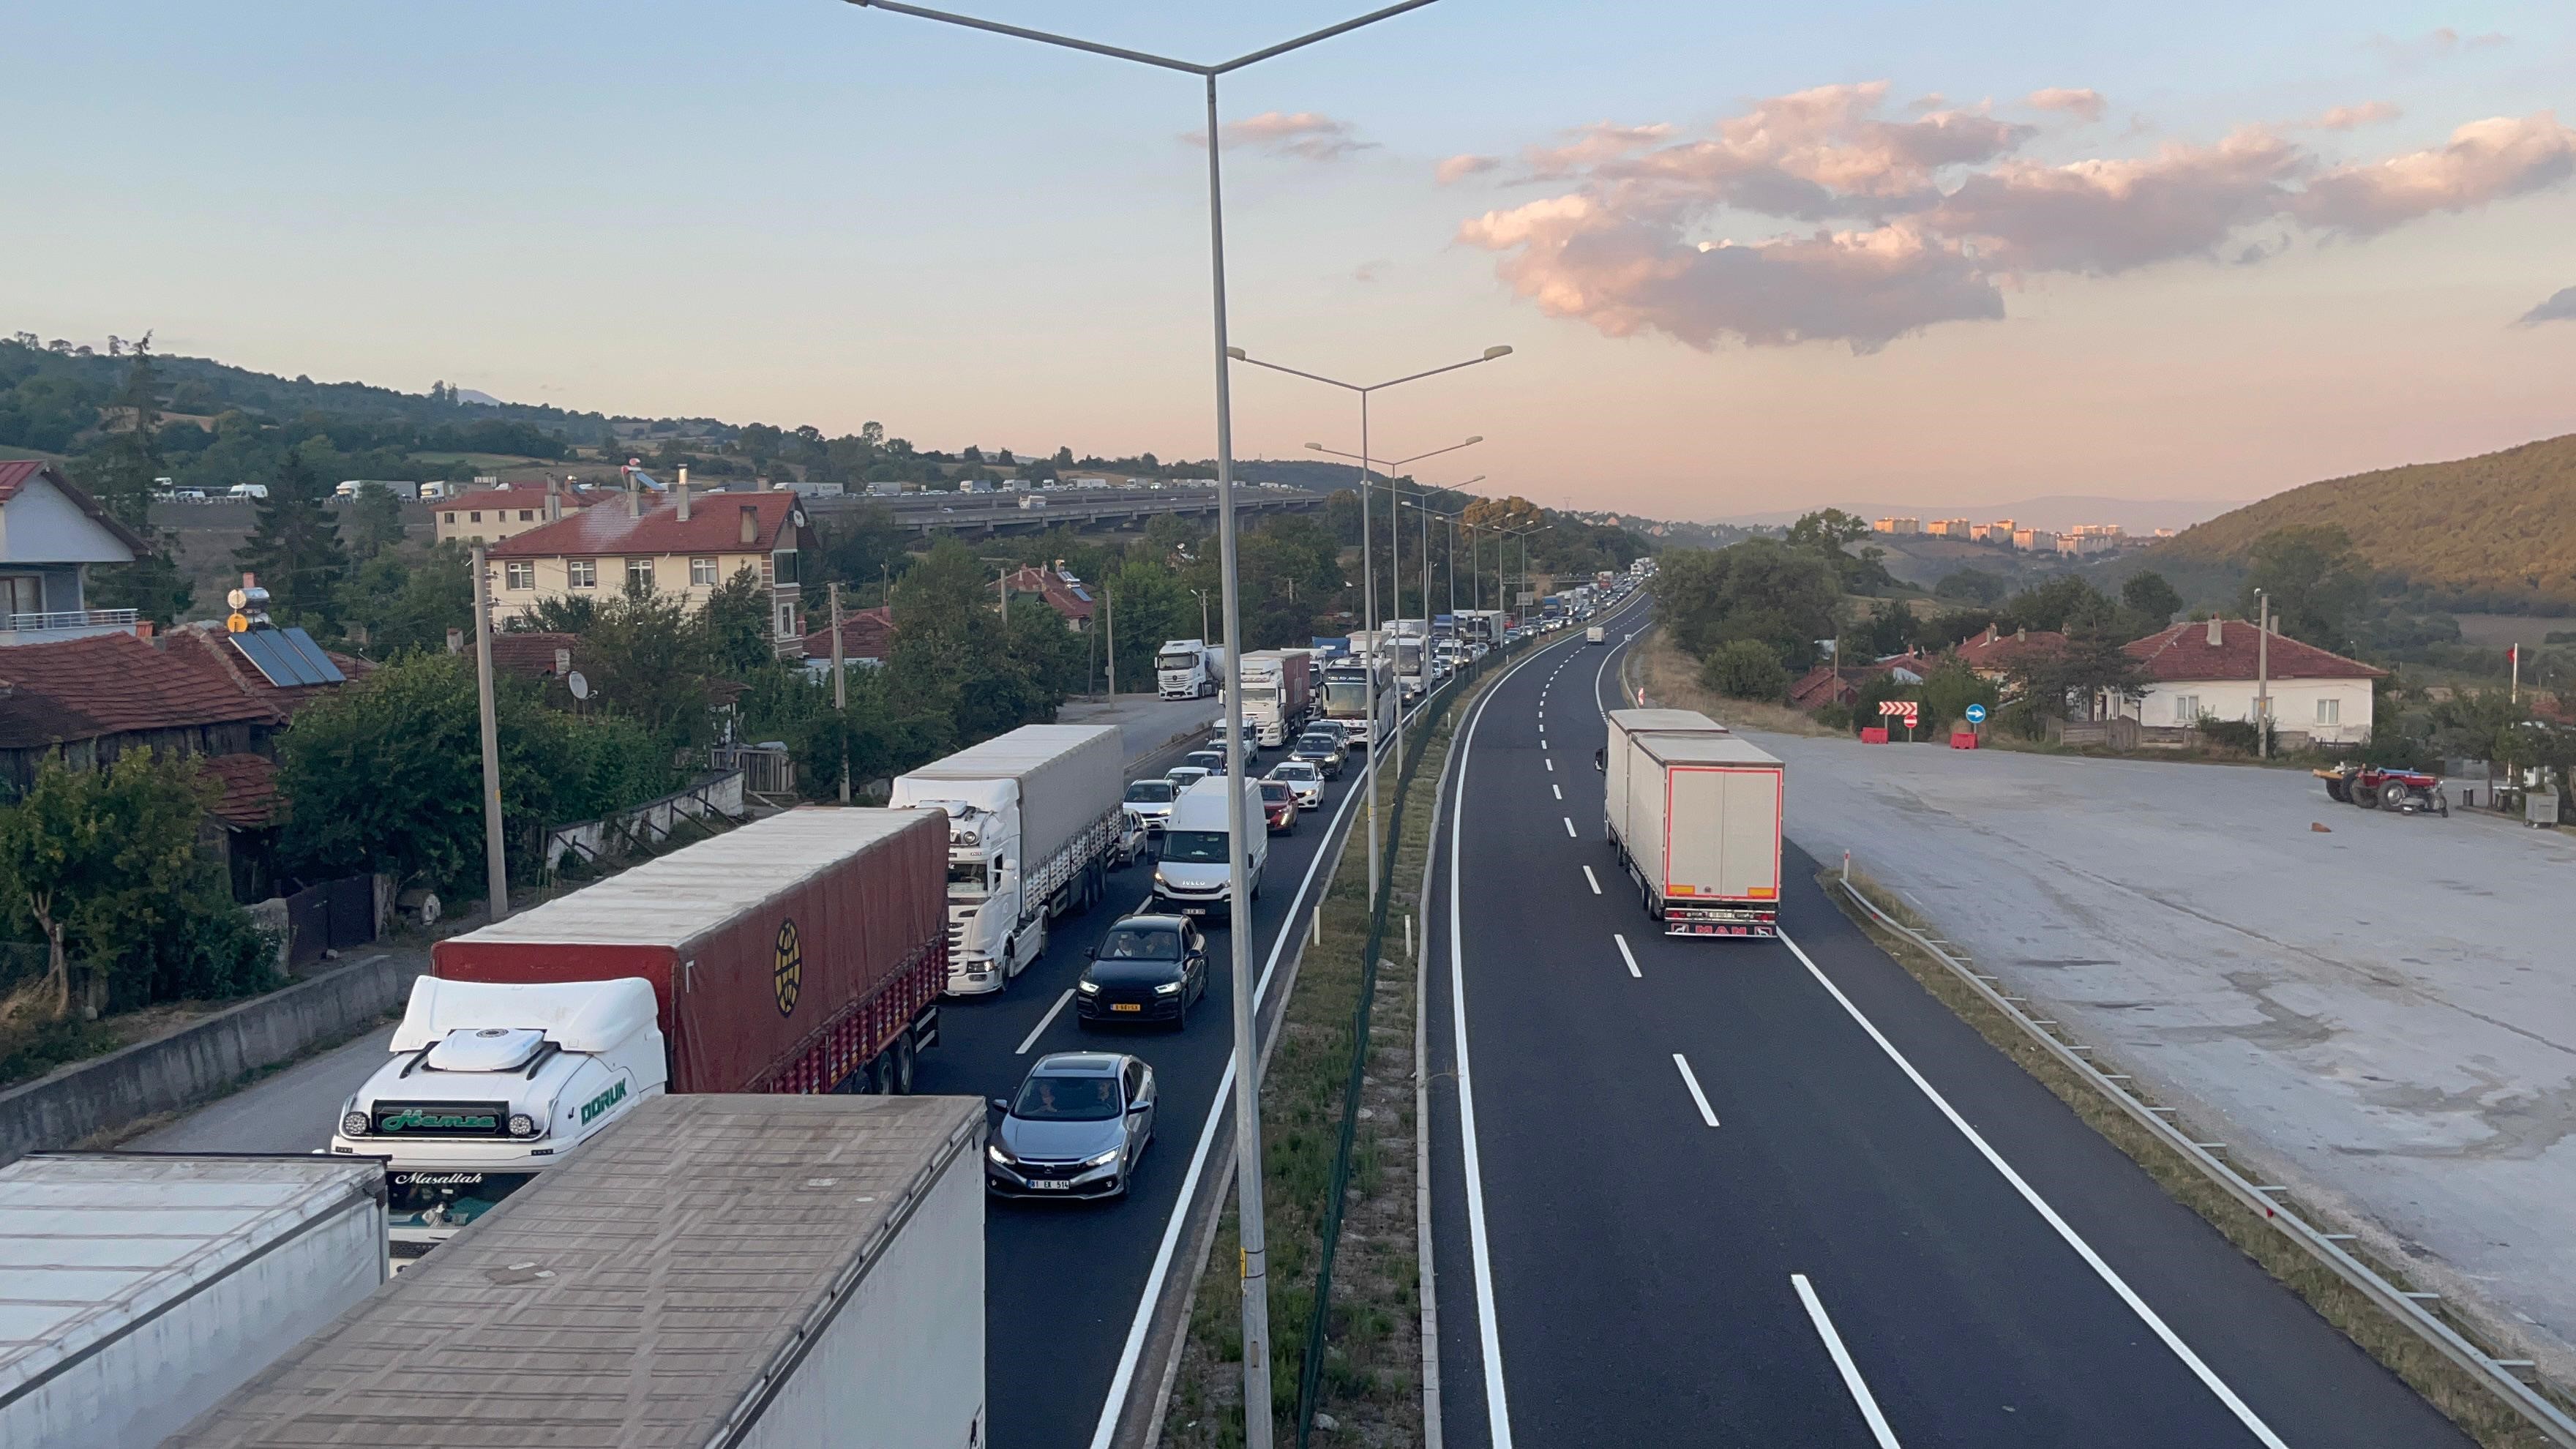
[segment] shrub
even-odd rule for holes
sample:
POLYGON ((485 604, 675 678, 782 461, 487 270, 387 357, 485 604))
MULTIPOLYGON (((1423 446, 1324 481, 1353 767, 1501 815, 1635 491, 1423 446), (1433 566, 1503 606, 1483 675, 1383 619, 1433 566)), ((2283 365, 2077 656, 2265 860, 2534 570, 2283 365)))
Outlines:
POLYGON ((1788 672, 1771 646, 1753 639, 1737 639, 1717 647, 1706 659, 1700 671, 1700 684, 1716 693, 1733 698, 1776 702, 1784 698, 1789 684, 1788 672))

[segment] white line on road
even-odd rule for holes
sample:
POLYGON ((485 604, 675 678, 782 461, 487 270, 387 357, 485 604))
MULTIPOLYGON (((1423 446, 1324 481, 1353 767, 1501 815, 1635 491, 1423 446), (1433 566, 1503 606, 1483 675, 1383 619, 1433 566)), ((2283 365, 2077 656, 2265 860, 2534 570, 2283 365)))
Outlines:
POLYGON ((1881 1449, 1899 1449, 1899 1444, 1805 1274, 1791 1274, 1792 1285, 1881 1449))
POLYGON ((1708 1127, 1717 1129, 1720 1123, 1685 1057, 1679 1053, 1674 1053, 1672 1058, 1699 1112, 1708 1127))
POLYGON ((2288 1449, 2284 1442, 2199 1357, 1945 1099, 1784 931, 1779 937, 1819 983, 1942 1114, 2105 1283, 2267 1449, 2288 1449))
POLYGON ((1554 793, 1554 798, 1559 801, 1563 801, 1561 786, 1552 784, 1551 789, 1554 793))
MULTIPOLYGON (((1642 979, 1642 973, 1630 947, 1622 934, 1614 933, 1614 940, 1632 978, 1642 979)), ((1595 894, 1599 893, 1596 881, 1595 894)), ((1587 876, 1590 870, 1586 867, 1587 876)))
POLYGON ((1569 817, 1564 817, 1563 822, 1569 838, 1578 838, 1575 830, 1569 817))
POLYGON ((1016 1049, 1015 1054, 1027 1054, 1033 1045, 1072 999, 1075 994, 1073 988, 1067 988, 1016 1049))
POLYGON ((1553 763, 1551 758, 1543 762, 1546 766, 1547 771, 1553 773, 1553 763))
POLYGON ((1603 893, 1592 867, 1586 865, 1581 868, 1593 893, 1597 896, 1603 893))

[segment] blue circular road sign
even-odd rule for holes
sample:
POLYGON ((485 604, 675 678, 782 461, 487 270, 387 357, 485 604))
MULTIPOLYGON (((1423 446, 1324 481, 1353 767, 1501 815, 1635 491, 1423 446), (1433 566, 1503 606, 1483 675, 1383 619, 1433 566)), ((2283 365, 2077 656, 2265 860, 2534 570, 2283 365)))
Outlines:
POLYGON ((1966 720, 1972 725, 1985 723, 1988 713, 1987 709, 1982 703, 1971 703, 1964 711, 1966 720))

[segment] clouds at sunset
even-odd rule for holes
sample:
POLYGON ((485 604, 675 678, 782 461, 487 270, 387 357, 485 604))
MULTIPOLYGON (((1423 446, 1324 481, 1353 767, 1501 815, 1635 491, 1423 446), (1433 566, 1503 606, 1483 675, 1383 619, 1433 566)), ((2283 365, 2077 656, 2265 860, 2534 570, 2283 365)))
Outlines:
POLYGON ((2526 328, 2549 322, 2576 322, 2576 286, 2570 286, 2559 291, 2520 317, 2515 325, 2526 328))
MULTIPOLYGON (((1227 149, 1251 148, 1276 156, 1315 161, 1336 161, 1375 147, 1377 143, 1358 139, 1352 124, 1314 112, 1283 113, 1275 110, 1224 125, 1221 129, 1222 142, 1227 149)), ((1194 147, 1205 145, 1205 131, 1185 135, 1183 140, 1194 147)))
MULTIPOLYGON (((2030 154, 2041 128, 1978 108, 1933 107, 1899 120, 1885 117, 1886 84, 1825 85, 1760 101, 1695 135, 1671 126, 1594 124, 1527 151, 1502 181, 1571 189, 1465 221, 1458 240, 1497 253, 1500 278, 1548 315, 1584 320, 1612 337, 1659 332, 1705 350, 1731 339, 1757 347, 1834 340, 1866 353, 1938 323, 2002 319, 2004 288, 2042 274, 2106 276, 2188 258, 2257 261, 2279 252, 2291 235, 2367 237, 2436 213, 2466 211, 2547 188, 2576 175, 2576 133, 2547 112, 2469 122, 2442 145, 2368 161, 2334 161, 2271 125, 2245 125, 2214 144, 2169 141, 2146 155, 2044 161, 2030 154)), ((2023 105, 2092 121, 2107 109, 2096 91, 2036 91, 2023 105)), ((2394 115, 2394 107, 2373 103, 2334 111, 2316 125, 2343 130, 2394 115)))

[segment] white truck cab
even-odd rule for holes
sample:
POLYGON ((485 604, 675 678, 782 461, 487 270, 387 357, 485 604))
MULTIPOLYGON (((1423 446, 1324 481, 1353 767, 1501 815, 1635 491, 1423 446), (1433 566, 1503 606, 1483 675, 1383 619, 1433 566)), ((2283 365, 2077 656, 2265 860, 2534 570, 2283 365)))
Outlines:
POLYGON ((1215 693, 1217 688, 1216 671, 1211 668, 1210 651, 1202 639, 1169 640, 1156 655, 1158 697, 1165 700, 1206 698, 1215 693))
POLYGON ((668 1066, 653 987, 641 978, 558 984, 486 984, 422 976, 416 980, 388 1060, 345 1105, 328 1153, 386 1157, 391 1248, 398 1261, 423 1255, 648 1098, 667 1090, 668 1066))
MULTIPOLYGON (((1231 923, 1232 908, 1228 837, 1231 828, 1225 777, 1212 775, 1192 785, 1174 804, 1164 834, 1163 853, 1154 871, 1154 904, 1184 915, 1220 917, 1231 923)), ((1268 835, 1258 779, 1243 779, 1243 817, 1246 822, 1247 881, 1250 895, 1257 899, 1268 852, 1268 835)))

